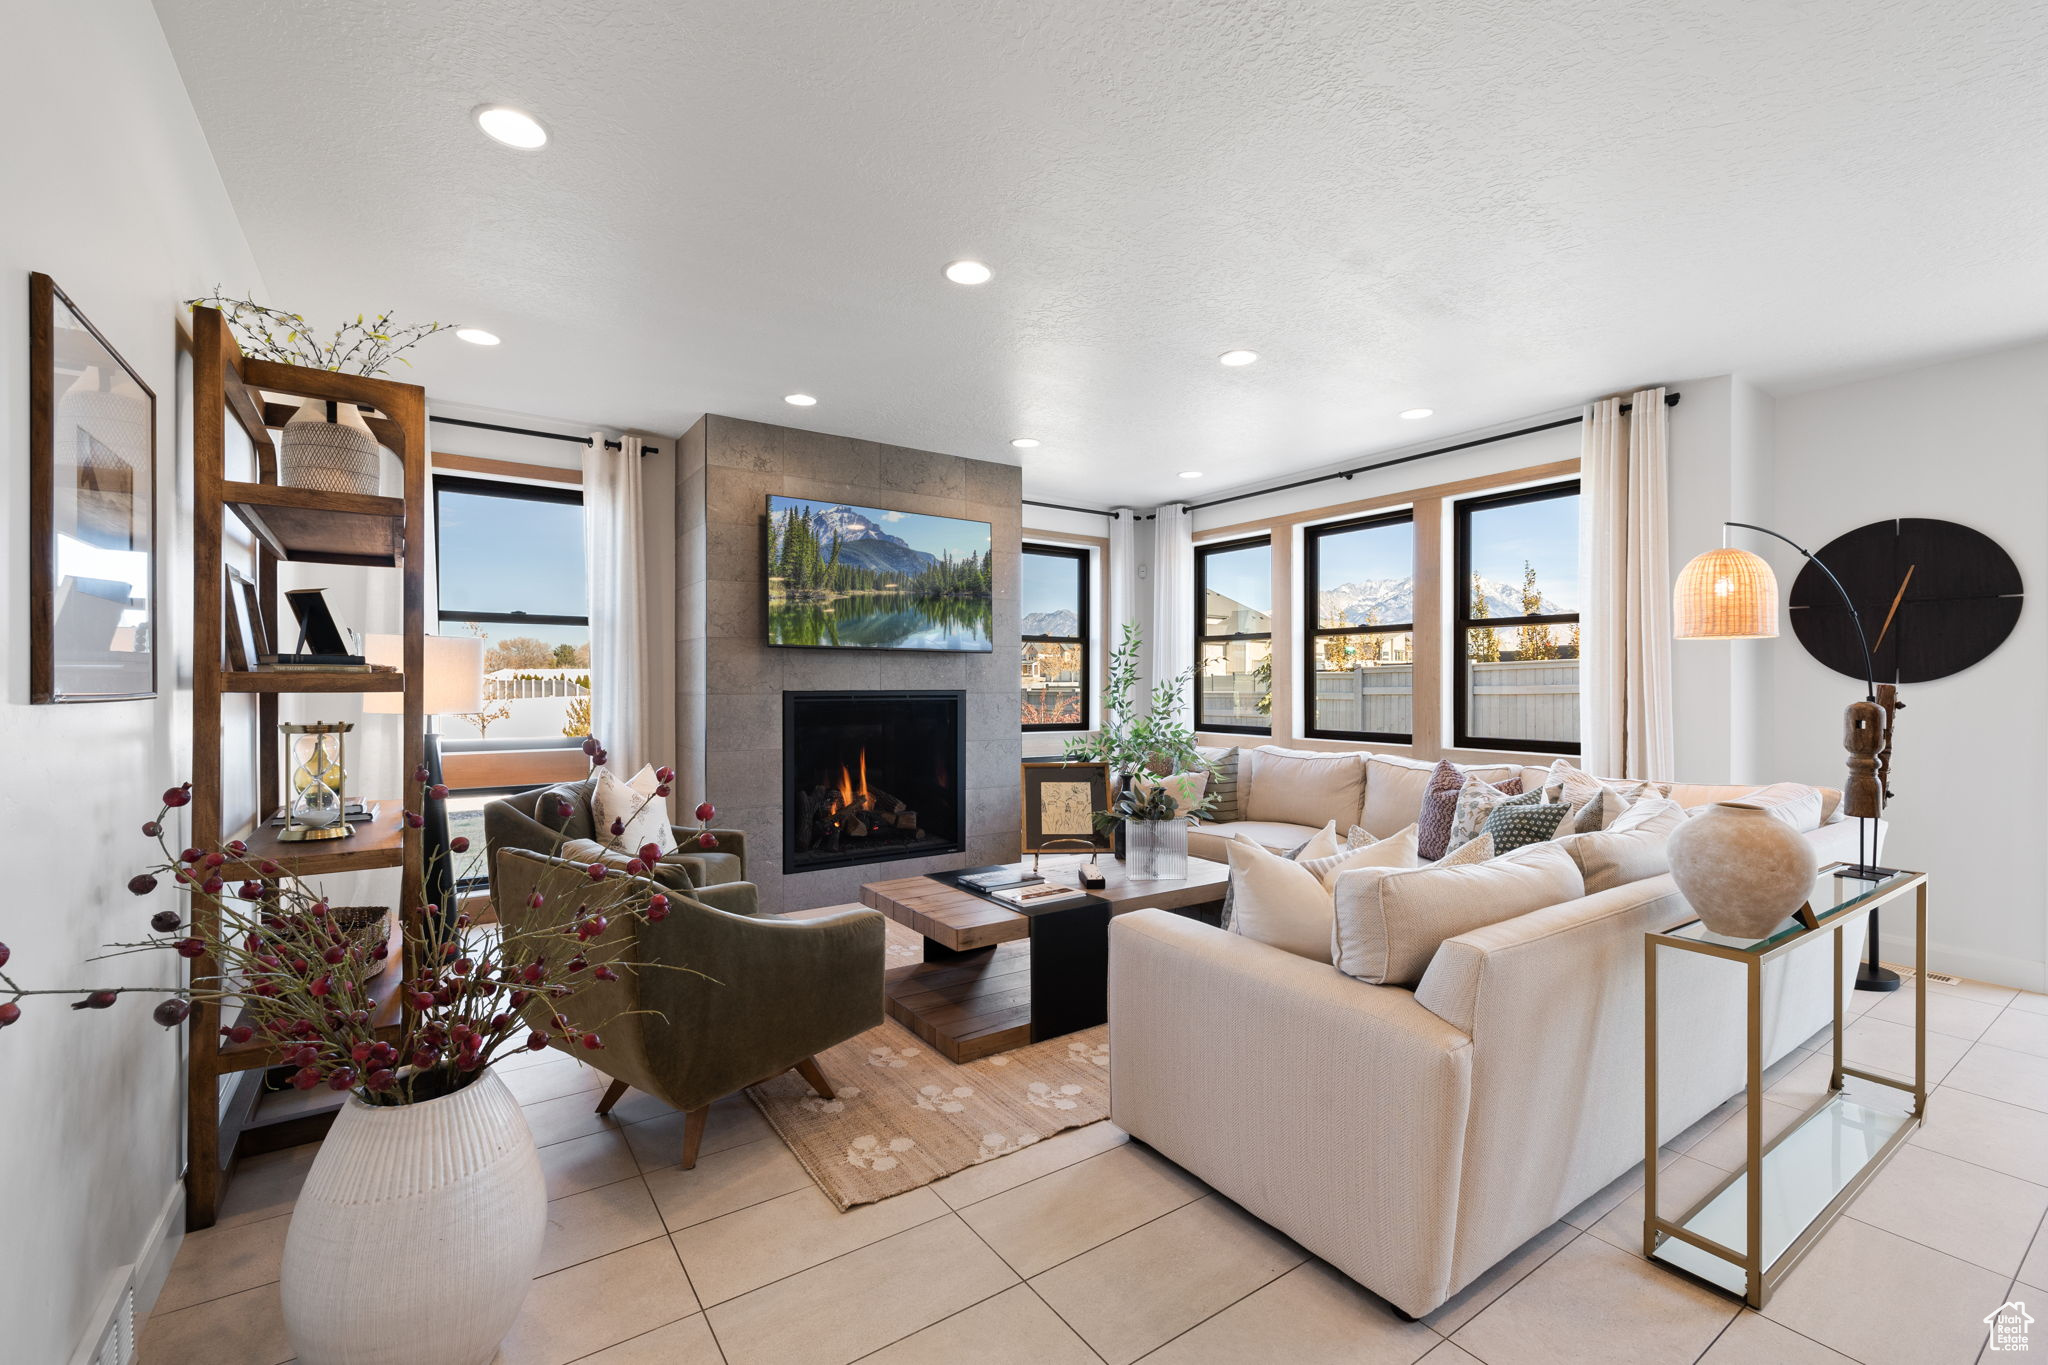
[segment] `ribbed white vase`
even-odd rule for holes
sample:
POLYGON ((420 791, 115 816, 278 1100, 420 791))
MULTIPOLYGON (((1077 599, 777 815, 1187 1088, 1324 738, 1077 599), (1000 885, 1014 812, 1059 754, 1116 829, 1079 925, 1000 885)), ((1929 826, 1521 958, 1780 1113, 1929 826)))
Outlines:
POLYGON ((515 1099, 493 1071, 450 1096, 404 1106, 370 1106, 352 1095, 324 1140, 293 1211, 283 1260, 281 1291, 286 1329, 301 1365, 487 1365, 518 1313, 538 1262, 546 1219, 545 1181, 531 1134, 515 1099))

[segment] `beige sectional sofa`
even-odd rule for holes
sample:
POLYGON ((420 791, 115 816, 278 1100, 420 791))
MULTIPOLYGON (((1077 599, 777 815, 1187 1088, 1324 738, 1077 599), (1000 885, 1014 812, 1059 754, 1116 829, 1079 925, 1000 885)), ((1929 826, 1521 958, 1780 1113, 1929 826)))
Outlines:
MULTIPOLYGON (((1430 1312, 1502 1258, 1639 1163, 1643 1154, 1643 935, 1692 918, 1668 876, 1658 875, 1507 920, 1444 941, 1413 990, 1356 981, 1331 966, 1169 913, 1145 909, 1116 917, 1111 930, 1112 1119, 1409 1315, 1430 1312)), ((1661 1141, 1682 1131, 1743 1087, 1743 973, 1706 957, 1672 954, 1660 961, 1661 1141)), ((1776 1061, 1830 1020, 1833 971, 1827 939, 1771 965, 1765 977, 1766 1061, 1776 1061)), ((1211 840, 1240 831, 1274 847, 1292 847, 1313 832, 1304 820, 1252 820, 1202 831, 1211 840)), ((1368 765, 1356 815, 1378 835, 1400 814, 1389 793, 1412 784, 1404 772, 1373 803, 1369 785, 1389 769, 1368 765)), ((1805 831, 1822 864, 1855 856, 1855 824, 1836 820, 1805 831)), ((1692 805, 1753 789, 1679 788, 1673 796, 1692 805)), ((1326 799, 1350 799, 1319 773, 1311 784, 1326 799)), ((1273 791, 1253 811, 1289 810, 1273 791)), ((1285 765, 1265 763, 1268 781, 1285 765)))

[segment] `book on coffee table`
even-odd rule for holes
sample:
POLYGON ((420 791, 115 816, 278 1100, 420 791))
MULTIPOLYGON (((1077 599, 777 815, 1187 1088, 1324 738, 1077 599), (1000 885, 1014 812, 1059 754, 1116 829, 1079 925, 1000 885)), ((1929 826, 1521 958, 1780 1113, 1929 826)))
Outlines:
POLYGON ((976 891, 991 892, 1004 888, 1043 883, 1043 877, 1031 871, 1024 865, 1018 864, 972 874, 963 874, 958 879, 960 885, 976 891))
POLYGON ((1047 905, 1055 905, 1088 898, 1088 893, 1064 886, 1042 883, 1034 885, 994 890, 988 893, 995 899, 1022 909, 1029 909, 1047 905))

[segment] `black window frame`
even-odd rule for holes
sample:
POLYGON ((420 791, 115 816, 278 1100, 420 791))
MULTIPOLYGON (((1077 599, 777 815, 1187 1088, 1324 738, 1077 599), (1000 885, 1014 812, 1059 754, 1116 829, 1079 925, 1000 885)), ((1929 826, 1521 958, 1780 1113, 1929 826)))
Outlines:
POLYGON ((1469 733, 1470 662, 1468 657, 1469 631, 1478 627, 1508 628, 1549 625, 1579 625, 1581 612, 1505 617, 1474 618, 1471 614, 1472 544, 1471 521, 1474 512, 1580 495, 1581 480, 1573 479, 1501 494, 1461 499, 1454 504, 1454 557, 1456 590, 1452 615, 1453 631, 1451 643, 1453 746, 1459 749, 1536 753, 1575 756, 1582 752, 1581 742, 1528 740, 1502 736, 1480 736, 1469 733))
MULTIPOLYGON (((1268 533, 1194 546, 1194 661, 1196 672, 1191 701, 1192 729, 1202 733, 1262 735, 1272 736, 1270 713, 1264 726, 1208 724, 1202 713, 1202 692, 1200 680, 1203 669, 1203 648, 1213 642, 1229 643, 1242 640, 1265 640, 1271 649, 1272 632, 1241 632, 1219 635, 1205 634, 1208 561, 1213 555, 1263 546, 1271 554, 1273 537, 1268 533)), ((1273 613, 1268 610, 1269 628, 1273 613)))
MULTIPOLYGON (((1411 598, 1411 619, 1405 623, 1368 626, 1350 625, 1323 628, 1318 621, 1321 540, 1329 536, 1396 525, 1414 525, 1414 510, 1410 508, 1303 528, 1304 569, 1302 599, 1302 736, 1310 738, 1344 741, 1361 741, 1412 745, 1414 708, 1421 700, 1411 691, 1411 730, 1406 732, 1353 731, 1323 728, 1316 725, 1315 675, 1318 647, 1323 637, 1374 634, 1409 634, 1413 661, 1415 625, 1411 598)), ((1418 577, 1411 557, 1410 583, 1418 577)))
POLYGON ((1021 546, 1022 554, 1074 560, 1076 564, 1078 637, 1073 638, 1038 634, 1020 634, 1020 666, 1022 645, 1032 643, 1079 644, 1081 719, 1072 723, 1024 723, 1021 718, 1021 687, 1020 692, 1020 730, 1026 733, 1068 732, 1078 733, 1090 730, 1090 704, 1094 689, 1094 652, 1092 646, 1092 618, 1090 607, 1094 585, 1093 555, 1087 547, 1025 541, 1021 546))
POLYGON ((590 626, 590 616, 535 614, 520 611, 502 612, 448 611, 441 578, 445 563, 440 551, 440 494, 447 492, 545 502, 582 507, 584 502, 581 486, 538 485, 446 474, 433 475, 434 510, 436 624, 455 623, 560 625, 590 626))

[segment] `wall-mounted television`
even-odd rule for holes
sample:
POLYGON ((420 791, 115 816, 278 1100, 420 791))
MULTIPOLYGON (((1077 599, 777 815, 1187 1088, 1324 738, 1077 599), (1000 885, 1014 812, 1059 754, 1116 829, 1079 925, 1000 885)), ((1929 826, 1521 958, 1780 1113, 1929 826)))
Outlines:
POLYGON ((991 525, 985 522, 771 494, 767 499, 765 586, 770 646, 974 652, 992 652, 991 525))

